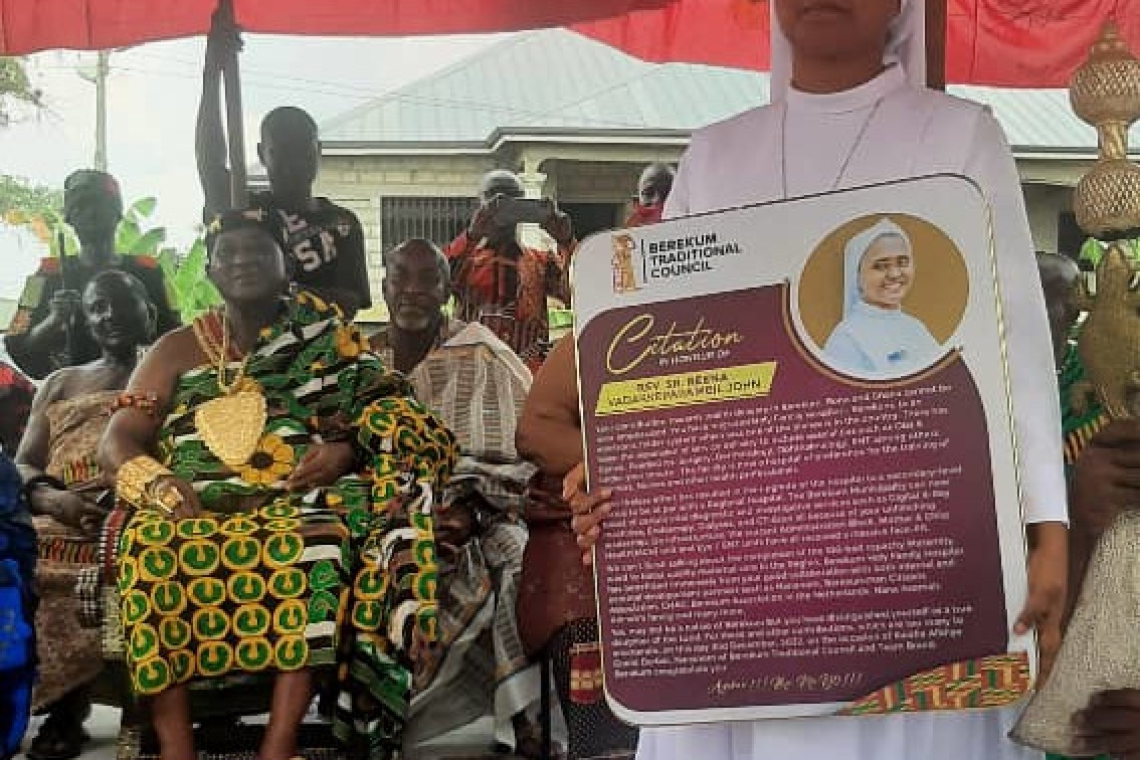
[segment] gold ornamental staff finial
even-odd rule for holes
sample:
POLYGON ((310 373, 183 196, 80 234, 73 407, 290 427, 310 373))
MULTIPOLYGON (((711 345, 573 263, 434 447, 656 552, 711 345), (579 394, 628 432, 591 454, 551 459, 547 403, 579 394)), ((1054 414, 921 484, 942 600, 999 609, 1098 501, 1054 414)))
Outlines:
POLYGON ((1075 72, 1070 87, 1070 99, 1075 113, 1098 130, 1101 154, 1092 169, 1080 180, 1073 200, 1078 223, 1090 235, 1109 244, 1102 255, 1095 273, 1087 273, 1077 292, 1078 308, 1088 313, 1078 342, 1078 352, 1086 373, 1085 387, 1073 389, 1072 402, 1078 409, 1095 394, 1104 410, 1114 418, 1140 416, 1140 291, 1136 286, 1136 268, 1128 238, 1140 236, 1140 166, 1128 160, 1128 129, 1140 116, 1140 61, 1130 51, 1111 22, 1105 26, 1087 61, 1075 72))
POLYGON ((1077 222, 1086 233, 1101 240, 1111 240, 1133 235, 1140 226, 1140 167, 1128 160, 1128 130, 1140 117, 1140 62, 1127 47, 1113 22, 1107 22, 1087 61, 1075 73, 1070 84, 1070 101, 1074 111, 1080 118, 1097 129, 1099 141, 1099 158, 1091 171, 1082 178, 1076 189, 1074 207, 1077 222))
MULTIPOLYGON (((1078 352, 1086 380, 1070 389, 1070 402, 1079 413, 1090 411, 1089 404, 1095 401, 1108 419, 1140 418, 1140 297, 1131 245, 1140 234, 1140 167, 1127 160, 1127 130, 1140 114, 1140 63, 1127 49, 1113 25, 1106 26, 1088 61, 1074 75, 1070 91, 1073 108, 1080 117, 1098 129, 1101 155, 1092 170, 1080 181, 1073 204, 1078 221, 1087 233, 1107 243, 1093 280, 1087 278, 1078 291, 1078 303, 1087 316, 1080 329, 1078 352)), ((1140 642, 1134 618, 1120 612, 1135 607, 1140 588, 1137 559, 1140 554, 1140 510, 1123 510, 1099 539, 1088 564, 1081 591, 1049 680, 1040 686, 1011 735, 1017 741, 1060 756, 1087 756, 1086 746, 1074 728, 1074 718, 1088 706, 1093 695, 1102 691, 1140 687, 1140 642)))

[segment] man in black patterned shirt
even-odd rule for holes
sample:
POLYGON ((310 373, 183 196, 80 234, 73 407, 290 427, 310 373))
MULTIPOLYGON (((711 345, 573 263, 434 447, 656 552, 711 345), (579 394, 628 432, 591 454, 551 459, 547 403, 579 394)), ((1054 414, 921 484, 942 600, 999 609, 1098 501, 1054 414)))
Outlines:
MULTIPOLYGON (((363 234, 359 219, 350 211, 312 193, 319 166, 320 148, 316 123, 303 109, 287 106, 272 110, 262 121, 258 154, 269 175, 270 191, 253 195, 250 204, 279 215, 287 237, 287 250, 294 262, 293 279, 300 285, 339 305, 350 319, 358 310, 372 306, 363 234)), ((226 147, 222 122, 220 97, 221 65, 227 50, 241 43, 235 28, 215 24, 208 40, 201 101, 196 134, 196 149, 199 174, 205 195, 206 222, 230 207, 230 175, 226 165, 226 147)))

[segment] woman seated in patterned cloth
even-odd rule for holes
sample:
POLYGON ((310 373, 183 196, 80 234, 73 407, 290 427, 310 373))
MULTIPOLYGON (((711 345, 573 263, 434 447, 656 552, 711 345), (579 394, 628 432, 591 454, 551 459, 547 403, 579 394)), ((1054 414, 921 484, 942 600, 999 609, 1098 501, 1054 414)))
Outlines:
POLYGON ((156 312, 144 285, 129 273, 109 269, 96 276, 83 292, 82 303, 86 323, 103 357, 82 366, 63 368, 49 376, 34 398, 32 419, 16 456, 35 525, 38 542, 37 588, 40 598, 36 618, 39 677, 33 699, 33 711, 48 715, 27 753, 30 760, 66 760, 78 756, 88 738, 83 725, 90 711, 90 685, 102 669, 101 643, 97 630, 79 628, 79 603, 75 588, 84 569, 97 567, 97 536, 112 504, 113 494, 94 457, 114 404, 137 363, 139 349, 155 340, 156 312))
POLYGON ((100 448, 104 468, 115 476, 119 498, 137 507, 121 538, 118 574, 128 665, 135 692, 150 699, 163 760, 191 760, 195 757, 187 684, 265 671, 275 674, 270 720, 258 754, 260 760, 286 760, 297 753, 297 732, 313 693, 314 669, 334 665, 338 684, 334 731, 358 757, 386 758, 399 746, 414 652, 434 641, 436 622, 436 566, 431 509, 456 457, 454 437, 414 400, 401 376, 388 374, 355 328, 310 293, 286 295, 289 281, 279 230, 258 212, 230 212, 210 226, 208 275, 223 296, 224 308, 162 338, 139 366, 127 393, 142 403, 117 411, 100 448))

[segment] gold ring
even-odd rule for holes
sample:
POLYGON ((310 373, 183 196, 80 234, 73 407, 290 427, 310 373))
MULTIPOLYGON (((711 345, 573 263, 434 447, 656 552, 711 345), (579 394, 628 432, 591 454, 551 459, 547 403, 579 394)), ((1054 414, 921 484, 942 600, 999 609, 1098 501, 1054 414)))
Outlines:
POLYGON ((181 492, 176 488, 169 484, 161 484, 155 491, 155 502, 160 509, 168 515, 172 515, 177 509, 185 504, 185 498, 181 492))

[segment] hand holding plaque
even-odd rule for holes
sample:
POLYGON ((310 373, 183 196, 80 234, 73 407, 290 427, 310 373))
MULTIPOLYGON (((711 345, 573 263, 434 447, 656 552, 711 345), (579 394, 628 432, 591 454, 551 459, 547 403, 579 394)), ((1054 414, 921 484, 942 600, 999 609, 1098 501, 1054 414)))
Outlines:
POLYGON ((985 197, 960 177, 939 176, 720 212, 596 236, 582 244, 574 274, 581 419, 590 492, 580 472, 566 479, 579 544, 596 563, 606 692, 615 713, 625 721, 646 725, 837 715, 856 716, 1010 705, 1030 689, 1034 657, 1030 627, 1040 624, 1048 593, 1029 594, 992 247, 985 197))

